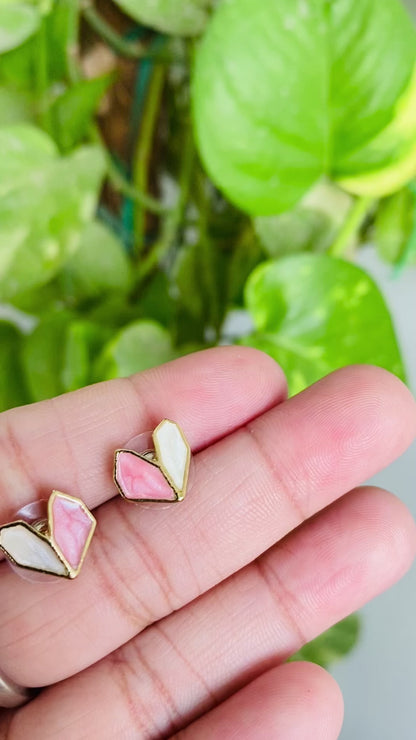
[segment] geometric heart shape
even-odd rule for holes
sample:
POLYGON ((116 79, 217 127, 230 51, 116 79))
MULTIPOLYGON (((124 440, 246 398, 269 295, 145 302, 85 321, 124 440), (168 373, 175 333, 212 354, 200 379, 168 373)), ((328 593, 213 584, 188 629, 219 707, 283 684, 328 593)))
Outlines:
POLYGON ((184 499, 186 491, 191 453, 190 448, 182 432, 176 423, 165 419, 156 428, 152 434, 154 453, 149 455, 148 445, 146 449, 144 440, 149 440, 149 434, 140 435, 132 441, 132 445, 141 446, 141 450, 133 449, 120 449, 115 451, 114 480, 122 496, 130 501, 141 502, 170 502, 184 499))
POLYGON ((128 450, 119 450, 116 452, 115 473, 115 480, 120 491, 125 498, 138 502, 149 501, 176 501, 176 494, 165 477, 157 464, 136 452, 128 450))
POLYGON ((79 572, 87 551, 96 526, 96 520, 82 500, 54 490, 49 498, 48 507, 48 518, 51 542, 54 542, 55 547, 61 554, 68 565, 73 577, 79 572))
POLYGON ((68 576, 68 570, 65 564, 51 545, 47 538, 35 530, 25 522, 21 521, 16 521, 1 527, 0 534, 0 547, 13 564, 27 569, 60 576, 68 576))
POLYGON ((48 500, 47 519, 33 523, 19 520, 0 526, 0 548, 13 564, 25 569, 72 579, 79 573, 81 567, 96 526, 96 520, 81 500, 54 490, 48 500))

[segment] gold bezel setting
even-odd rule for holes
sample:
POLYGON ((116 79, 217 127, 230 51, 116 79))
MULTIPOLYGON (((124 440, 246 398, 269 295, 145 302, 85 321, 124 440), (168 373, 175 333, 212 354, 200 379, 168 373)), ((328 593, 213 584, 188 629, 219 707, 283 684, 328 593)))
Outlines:
POLYGON ((178 501, 182 501, 185 497, 187 490, 191 457, 191 450, 188 442, 182 430, 178 424, 168 419, 163 419, 157 426, 151 434, 154 446, 154 450, 145 450, 141 453, 127 447, 116 449, 114 454, 113 477, 114 482, 121 496, 126 500, 133 503, 174 503, 178 501), (158 468, 174 493, 176 497, 170 500, 168 499, 145 498, 147 497, 134 498, 127 496, 117 478, 117 472, 118 458, 121 453, 126 453, 131 454, 158 468), (186 450, 186 457, 182 487, 178 488, 169 472, 163 463, 163 451, 160 446, 157 433, 165 423, 173 424, 179 433, 186 450), (149 452, 153 453, 153 457, 149 457, 149 452))
POLYGON ((47 502, 47 518, 35 524, 30 524, 22 519, 18 519, 0 526, 0 534, 3 529, 19 526, 22 526, 29 531, 39 539, 48 544, 64 567, 65 573, 58 573, 51 570, 46 570, 41 568, 20 563, 0 544, 0 549, 11 563, 17 568, 46 575, 51 575, 60 578, 74 579, 79 573, 84 561, 96 527, 96 519, 81 499, 62 492, 57 490, 53 490, 47 502), (53 529, 53 503, 57 497, 65 499, 78 505, 90 520, 91 526, 77 567, 75 568, 70 564, 56 541, 53 529), (41 523, 42 531, 38 528, 41 523))

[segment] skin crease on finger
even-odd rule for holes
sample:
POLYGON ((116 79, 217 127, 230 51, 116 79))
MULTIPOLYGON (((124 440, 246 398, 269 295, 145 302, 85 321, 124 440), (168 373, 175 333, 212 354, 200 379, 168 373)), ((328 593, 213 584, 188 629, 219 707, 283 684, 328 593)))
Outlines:
POLYGON ((316 665, 305 663, 283 665, 270 670, 238 692, 228 700, 175 736, 170 740, 215 740, 220 737, 226 740, 334 740, 339 737, 343 716, 343 699, 338 686, 332 677, 316 665))
POLYGON ((96 734, 100 737, 143 738, 167 737, 208 711, 266 670, 284 660, 308 641, 396 581, 410 565, 416 548, 416 528, 410 513, 398 499, 381 489, 365 487, 351 492, 299 527, 260 558, 184 608, 152 626, 110 656, 78 675, 44 692, 16 716, 11 737, 20 740, 36 725, 32 740, 43 740, 56 737, 65 740, 96 734), (118 730, 112 735, 108 729, 116 721, 118 730))
MULTIPOLYGON (((413 436, 414 416, 410 395, 402 384, 386 372, 376 368, 357 367, 338 371, 298 396, 261 416, 245 430, 236 433, 197 456, 196 495, 191 494, 183 504, 158 511, 110 503, 100 510, 94 553, 100 552, 100 537, 105 541, 106 562, 112 563, 108 583, 113 590, 104 592, 94 569, 86 567, 82 577, 68 589, 57 587, 40 589, 4 572, 0 581, 0 598, 4 606, 0 619, 0 642, 2 669, 19 682, 30 686, 50 683, 78 671, 106 655, 146 626, 187 603, 258 556, 292 528, 386 464, 405 449, 413 436), (163 560, 166 567, 164 580, 154 580, 160 574, 146 555, 150 551, 163 560), (51 634, 54 642, 54 652, 50 653, 51 634), (115 517, 120 517, 118 532, 115 517)), ((89 565, 94 563, 92 547, 89 565)))
POLYGON ((132 377, 114 380, 87 387, 50 400, 0 413, 0 521, 5 521, 25 504, 48 495, 53 488, 81 497, 91 509, 116 495, 111 476, 113 451, 137 433, 152 429, 164 418, 171 418, 182 426, 194 451, 209 445, 285 399, 287 392, 286 380, 280 367, 267 355, 257 350, 241 347, 219 347, 189 355, 132 377))

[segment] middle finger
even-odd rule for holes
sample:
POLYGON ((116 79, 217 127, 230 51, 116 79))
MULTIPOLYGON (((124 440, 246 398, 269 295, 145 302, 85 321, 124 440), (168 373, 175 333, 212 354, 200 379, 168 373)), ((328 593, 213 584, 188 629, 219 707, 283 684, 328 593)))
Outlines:
POLYGON ((379 369, 362 367, 343 370, 328 377, 196 456, 194 488, 183 504, 165 509, 136 507, 114 500, 99 508, 99 525, 84 576, 74 583, 41 586, 20 581, 11 572, 0 573, 0 638, 1 670, 23 685, 41 685, 57 681, 90 665, 130 639, 144 627, 186 604, 258 556, 302 521, 387 464, 408 445, 413 431, 412 412, 408 391, 391 376, 379 369))

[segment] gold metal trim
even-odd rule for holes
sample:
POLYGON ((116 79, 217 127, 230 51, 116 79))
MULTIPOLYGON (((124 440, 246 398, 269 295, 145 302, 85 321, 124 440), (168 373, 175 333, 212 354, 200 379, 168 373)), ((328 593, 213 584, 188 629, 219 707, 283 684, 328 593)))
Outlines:
POLYGON ((157 426, 153 432, 152 437, 155 448, 156 458, 158 460, 159 466, 165 478, 176 493, 178 500, 183 500, 186 494, 190 463, 191 455, 191 450, 188 442, 180 426, 175 422, 169 419, 163 419, 157 426), (157 443, 156 436, 157 431, 162 427, 165 422, 168 422, 175 425, 186 447, 187 455, 182 488, 178 489, 161 462, 160 457, 160 445, 157 443))
POLYGON ((27 570, 61 578, 73 579, 79 574, 93 536, 96 526, 96 519, 82 500, 59 491, 53 490, 48 500, 47 509, 47 531, 40 531, 34 526, 23 520, 16 520, 0 526, 0 532, 4 529, 13 527, 17 525, 21 525, 37 537, 45 542, 51 547, 58 559, 66 569, 66 573, 62 574, 18 563, 7 551, 0 543, 0 549, 5 555, 7 559, 17 567, 27 570), (52 506, 55 499, 58 496, 80 505, 91 521, 92 526, 84 547, 78 568, 73 568, 67 560, 58 545, 54 537, 53 530, 53 525, 52 506))
POLYGON ((152 433, 152 438, 155 450, 155 455, 153 459, 148 458, 149 451, 139 453, 134 450, 123 448, 116 449, 114 454, 113 475, 114 482, 121 496, 127 501, 134 503, 174 503, 178 501, 182 501, 185 497, 186 493, 191 459, 191 449, 183 431, 177 423, 167 419, 163 419, 157 426, 152 433), (117 479, 117 464, 119 453, 130 453, 159 468, 166 481, 175 493, 175 499, 171 500, 150 498, 135 498, 127 497, 123 491, 117 479), (184 475, 184 481, 182 489, 179 490, 160 461, 160 446, 156 443, 155 434, 160 427, 167 421, 174 424, 177 428, 185 444, 187 451, 187 457, 184 475))

